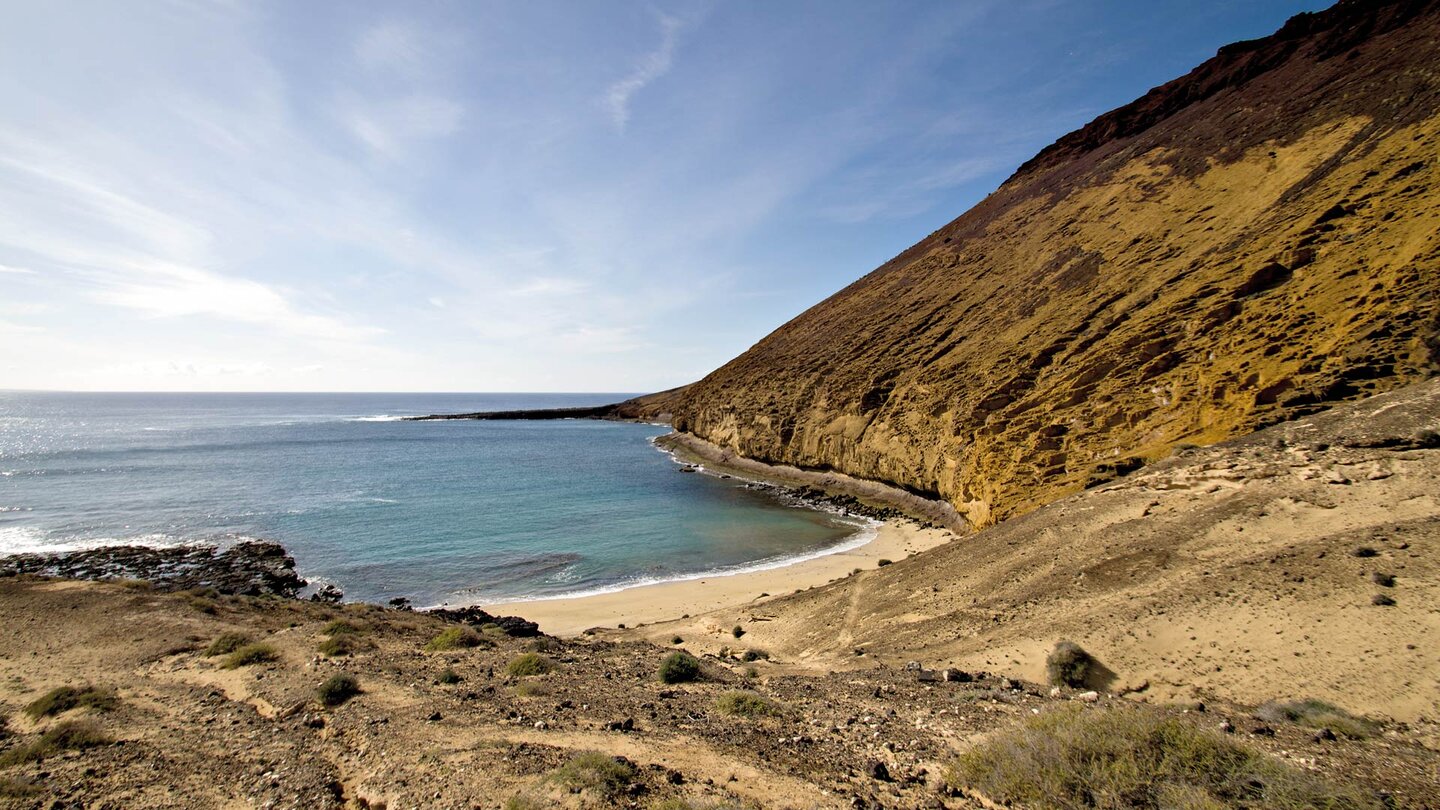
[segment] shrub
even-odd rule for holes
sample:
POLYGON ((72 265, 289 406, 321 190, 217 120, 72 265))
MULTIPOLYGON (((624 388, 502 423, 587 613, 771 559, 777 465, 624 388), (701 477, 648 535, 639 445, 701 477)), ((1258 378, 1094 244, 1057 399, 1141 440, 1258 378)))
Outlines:
POLYGON ((484 639, 473 629, 465 625, 457 625, 444 629, 425 645, 425 651, 445 651, 476 647, 486 643, 484 639))
POLYGON ((692 655, 683 651, 676 651, 665 658, 660 665, 658 672, 658 678, 662 683, 672 684, 696 680, 700 670, 700 662, 692 655))
POLYGON ((250 637, 241 633, 227 632, 216 638, 205 650, 203 656, 212 657, 220 655, 227 655, 250 643, 250 637))
POLYGON ((327 624, 322 630, 323 634, 328 636, 351 635, 356 635, 366 633, 369 628, 346 619, 336 619, 327 624))
POLYGON ((347 674, 336 674, 324 681, 317 689, 317 695, 321 703, 326 706, 333 707, 341 705, 356 695, 361 693, 360 684, 354 676, 347 674))
POLYGON ((716 799, 687 799, 679 797, 673 797, 650 805, 648 810, 742 810, 742 806, 731 801, 716 799))
POLYGON ((1363 546, 1352 550, 1352 556, 1359 558, 1372 558, 1377 556, 1378 554, 1377 550, 1371 547, 1363 546))
POLYGON ((1315 699, 1304 700, 1283 702, 1270 701, 1260 706, 1255 713, 1256 718, 1272 723, 1288 722, 1315 728, 1327 728, 1337 734, 1357 739, 1369 738, 1380 730, 1376 723, 1353 715, 1331 704, 1315 699))
POLYGON ((683 643, 683 639, 680 635, 676 635, 671 638, 671 643, 675 645, 681 644, 683 643))
POLYGON ((595 751, 587 751, 576 755, 552 773, 550 778, 557 783, 572 790, 589 790, 607 799, 619 794, 635 777, 635 770, 628 761, 611 757, 595 751))
POLYGON ((738 639, 742 637, 747 632, 739 625, 737 625, 732 628, 731 633, 734 638, 738 639))
POLYGON ((1371 574, 1371 579, 1373 583, 1379 586, 1388 588, 1394 586, 1396 581, 1394 576, 1390 574, 1377 571, 1371 574))
POLYGON ((108 711, 116 705, 117 699, 113 691, 86 685, 81 687, 64 686, 51 690, 25 707, 24 712, 32 721, 45 717, 57 715, 75 708, 90 708, 101 711, 108 711))
POLYGON ((0 755, 0 768, 37 760, 67 750, 80 750, 107 744, 111 741, 93 723, 82 721, 70 721, 57 724, 32 742, 9 750, 0 755))
POLYGON ((1046 661, 1047 678, 1052 685, 1078 688, 1086 685, 1094 660, 1088 652, 1072 641, 1062 640, 1056 644, 1046 661))
POLYGON ((750 717, 775 715, 779 713, 779 706, 773 701, 753 691, 741 690, 726 691, 717 697, 714 704, 717 711, 727 715, 734 715, 750 717))
POLYGON ((1395 599, 1387 594, 1379 593, 1373 595, 1371 601, 1374 606, 1394 606, 1396 603, 1395 599))
POLYGON ((219 611, 216 603, 210 600, 202 598, 191 598, 186 601, 191 607, 197 611, 207 615, 214 615, 219 611))
POLYGON ((892 560, 886 558, 882 558, 877 561, 877 567, 885 567, 893 564, 892 560))
POLYGON ((42 788, 27 780, 20 778, 0 777, 0 797, 8 797, 17 798, 33 796, 42 792, 42 788))
POLYGON ((506 668, 507 674, 513 677, 525 677, 543 675, 552 669, 552 663, 545 657, 533 652, 528 652, 520 655, 509 662, 506 668))
POLYGON ((755 648, 745 650, 741 656, 741 660, 747 662, 753 662, 759 660, 769 660, 770 655, 766 650, 755 648))
POLYGON ((223 669, 234 669, 246 666, 274 661, 279 658, 278 652, 273 646, 262 643, 254 643, 244 645, 228 655, 222 664, 223 669))
POLYGON ((958 756, 944 774, 950 787, 978 789, 993 801, 1032 808, 1112 807, 1139 808, 1219 808, 1235 806, 1278 808, 1379 808, 1378 804, 1359 791, 1333 786, 1316 777, 1152 708, 1136 706, 1094 711, 1071 704, 1030 719, 958 756))
POLYGON ((332 636, 324 640, 317 646, 317 650, 324 655, 331 657, 347 656, 353 653, 359 645, 354 634, 350 633, 345 633, 332 636))
POLYGON ((448 667, 438 674, 436 678, 436 683, 450 685, 460 683, 463 679, 456 671, 448 667))
POLYGON ((546 695, 549 691, 542 682, 529 681, 525 681, 515 685, 512 690, 515 695, 521 697, 538 697, 546 695))
POLYGON ((548 810, 552 805, 548 803, 524 794, 518 794, 505 801, 504 810, 548 810))

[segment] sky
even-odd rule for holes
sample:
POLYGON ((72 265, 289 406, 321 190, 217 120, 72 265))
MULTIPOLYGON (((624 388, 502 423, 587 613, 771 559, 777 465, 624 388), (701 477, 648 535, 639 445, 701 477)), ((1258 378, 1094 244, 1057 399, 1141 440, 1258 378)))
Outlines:
POLYGON ((1199 64, 1224 43, 1267 35, 1293 14, 1329 5, 1307 0, 904 0, 383 2, 152 0, 138 3, 0 0, 0 389, 237 391, 654 391, 693 381, 983 199, 1023 161, 1063 134, 1199 64))

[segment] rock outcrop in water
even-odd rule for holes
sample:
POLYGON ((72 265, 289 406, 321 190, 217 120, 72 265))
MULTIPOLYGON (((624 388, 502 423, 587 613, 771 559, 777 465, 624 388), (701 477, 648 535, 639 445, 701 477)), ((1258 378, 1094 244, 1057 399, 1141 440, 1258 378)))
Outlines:
POLYGON ((1040 153, 986 200, 885 265, 781 327, 738 358, 668 400, 676 427, 749 458, 877 480, 951 502, 977 525, 989 524, 1133 469, 1182 443, 1207 444, 1432 375, 1440 368, 1440 212, 1435 188, 1440 170, 1440 6, 1433 2, 1344 0, 1326 12, 1299 15, 1272 37, 1228 46, 1194 71, 1095 121, 1040 153))

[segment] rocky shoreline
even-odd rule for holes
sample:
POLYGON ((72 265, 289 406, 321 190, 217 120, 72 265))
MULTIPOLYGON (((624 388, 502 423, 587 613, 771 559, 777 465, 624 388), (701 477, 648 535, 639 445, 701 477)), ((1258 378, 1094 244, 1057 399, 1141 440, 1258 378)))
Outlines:
POLYGON ((224 549, 206 545, 192 545, 161 548, 129 545, 121 545, 49 554, 22 554, 0 558, 0 576, 29 575, 98 581, 109 580, 143 580, 156 590, 172 591, 205 588, 232 595, 296 598, 309 583, 295 572, 295 559, 278 543, 263 541, 244 541, 224 549))

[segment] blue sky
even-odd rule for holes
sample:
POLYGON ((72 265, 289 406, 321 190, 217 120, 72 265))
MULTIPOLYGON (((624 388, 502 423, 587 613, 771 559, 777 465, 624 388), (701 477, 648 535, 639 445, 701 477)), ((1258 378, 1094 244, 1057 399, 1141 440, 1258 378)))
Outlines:
POLYGON ((1292 14, 1328 5, 1304 0, 824 2, 267 2, 154 0, 138 3, 3 0, 0 31, 0 387, 92 390, 647 391, 690 382, 736 355, 779 325, 960 214, 1053 139, 1198 64, 1227 42, 1269 34, 1292 14))

